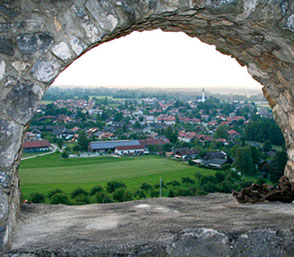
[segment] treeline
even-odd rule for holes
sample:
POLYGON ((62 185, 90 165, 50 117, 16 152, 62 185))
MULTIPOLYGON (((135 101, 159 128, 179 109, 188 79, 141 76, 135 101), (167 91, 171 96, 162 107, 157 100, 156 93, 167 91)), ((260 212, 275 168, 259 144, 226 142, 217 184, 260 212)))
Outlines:
MULTIPOLYGON (((96 88, 77 88, 79 87, 70 88, 50 87, 46 93, 43 98, 43 100, 50 101, 60 100, 75 99, 87 99, 91 96, 111 96, 115 98, 124 98, 128 99, 133 98, 140 98, 155 97, 163 100, 180 99, 185 100, 193 98, 197 99, 197 96, 201 96, 201 92, 200 88, 196 90, 194 89, 166 89, 154 88, 132 89, 106 88, 102 87, 96 88)), ((234 100, 241 101, 265 100, 262 95, 252 96, 248 97, 244 95, 225 95, 215 94, 208 91, 206 94, 208 97, 213 96, 221 100, 230 102, 233 97, 234 100)))
POLYGON ((280 129, 277 124, 273 120, 269 119, 262 119, 264 120, 253 121, 248 124, 245 129, 245 139, 249 141, 266 142, 264 141, 269 140, 273 145, 277 145, 281 146, 285 144, 284 138, 280 129))

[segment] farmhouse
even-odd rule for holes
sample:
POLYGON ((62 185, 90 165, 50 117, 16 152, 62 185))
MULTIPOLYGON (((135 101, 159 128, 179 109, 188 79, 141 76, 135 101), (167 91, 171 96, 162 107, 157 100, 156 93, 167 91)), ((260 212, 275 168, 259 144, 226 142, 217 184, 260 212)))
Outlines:
POLYGON ((145 149, 143 148, 138 140, 118 140, 114 141, 100 141, 90 142, 89 147, 89 151, 101 153, 106 153, 110 151, 114 153, 118 146, 119 147, 131 147, 128 149, 122 149, 119 151, 126 150, 124 151, 133 150, 130 148, 136 146, 140 146, 143 149, 145 149))
POLYGON ((23 150, 23 152, 38 152, 49 151, 50 144, 48 140, 40 140, 36 141, 24 141, 23 150))
POLYGON ((128 145, 126 146, 119 146, 115 147, 115 149, 114 153, 120 155, 134 155, 143 154, 144 152, 144 146, 140 145, 128 145))

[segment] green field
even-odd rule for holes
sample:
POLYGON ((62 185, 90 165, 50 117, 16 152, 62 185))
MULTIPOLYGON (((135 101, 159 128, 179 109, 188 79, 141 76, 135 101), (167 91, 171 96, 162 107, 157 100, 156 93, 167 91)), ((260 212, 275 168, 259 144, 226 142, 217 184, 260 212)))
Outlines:
POLYGON ((134 191, 144 182, 154 185, 159 182, 160 175, 165 183, 174 180, 181 181, 182 177, 192 176, 197 171, 203 174, 208 175, 215 174, 214 170, 203 169, 195 167, 176 161, 154 156, 126 157, 119 158, 107 157, 103 157, 81 158, 64 160, 59 158, 59 154, 53 154, 22 161, 20 169, 21 190, 26 200, 32 192, 38 192, 46 194, 50 191, 59 188, 68 193, 80 186, 88 191, 94 186, 98 184, 104 186, 110 181, 115 180, 121 181, 125 183, 130 191, 134 191))

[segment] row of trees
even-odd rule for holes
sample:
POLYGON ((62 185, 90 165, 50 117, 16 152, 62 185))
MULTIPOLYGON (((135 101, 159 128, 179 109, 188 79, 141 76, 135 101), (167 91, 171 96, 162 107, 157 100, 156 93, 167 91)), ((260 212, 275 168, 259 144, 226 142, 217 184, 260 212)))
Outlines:
MULTIPOLYGON (((74 190, 69 195, 60 189, 57 189, 49 192, 46 196, 40 193, 35 193, 31 194, 30 200, 35 203, 48 202, 52 204, 65 204, 76 205, 94 203, 104 203, 121 202, 149 198, 159 197, 160 193, 160 185, 159 183, 152 185, 148 183, 143 183, 136 189, 132 191, 129 191, 125 183, 117 181, 111 181, 104 187, 100 185, 94 186, 89 192, 80 187, 74 190)), ((164 182, 161 184, 164 197, 188 196, 208 194, 214 192, 230 193, 234 190, 239 190, 243 187, 248 186, 253 182, 243 180, 236 172, 229 170, 216 172, 215 175, 203 175, 197 171, 192 178, 190 177, 182 177, 180 181, 174 180, 166 183, 164 182)), ((264 180, 257 181, 261 184, 265 182, 264 180)))

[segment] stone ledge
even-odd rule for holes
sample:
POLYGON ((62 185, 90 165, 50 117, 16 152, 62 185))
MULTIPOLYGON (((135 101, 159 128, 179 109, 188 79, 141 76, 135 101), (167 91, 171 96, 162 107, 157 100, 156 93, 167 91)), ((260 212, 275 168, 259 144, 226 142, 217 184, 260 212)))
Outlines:
POLYGON ((165 256, 204 256, 208 257, 241 256, 268 256, 275 257, 294 256, 294 204, 270 203, 248 204, 240 205, 232 196, 224 194, 211 194, 207 196, 153 199, 113 204, 77 206, 29 205, 23 207, 21 218, 12 245, 11 252, 5 255, 6 257, 29 256, 165 256))

